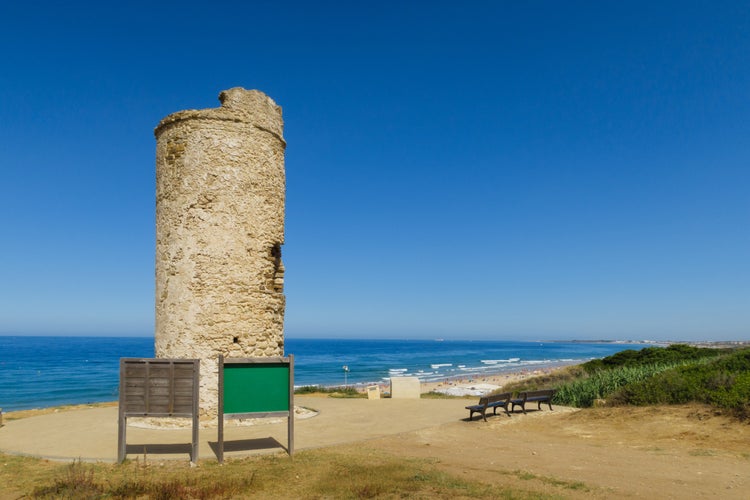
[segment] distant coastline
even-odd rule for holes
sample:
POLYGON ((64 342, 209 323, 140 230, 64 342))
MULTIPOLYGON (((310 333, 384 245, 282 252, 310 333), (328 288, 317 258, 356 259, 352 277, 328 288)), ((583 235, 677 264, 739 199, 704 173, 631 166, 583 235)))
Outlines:
POLYGON ((574 343, 590 344, 592 343, 611 344, 640 345, 664 347, 676 344, 683 344, 696 347, 713 348, 724 348, 743 347, 750 346, 750 340, 732 340, 710 341, 702 341, 656 340, 610 340, 606 339, 592 340, 583 340, 575 339, 573 340, 554 340, 549 342, 574 343))

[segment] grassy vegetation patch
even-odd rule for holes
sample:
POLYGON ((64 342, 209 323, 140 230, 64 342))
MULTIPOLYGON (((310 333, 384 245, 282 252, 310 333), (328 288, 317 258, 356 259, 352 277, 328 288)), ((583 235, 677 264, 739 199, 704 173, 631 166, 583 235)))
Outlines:
POLYGON ((676 366, 682 366, 682 362, 675 364, 662 364, 631 366, 623 366, 596 372, 565 384, 559 387, 554 399, 555 403, 563 405, 583 408, 593 406, 596 399, 604 399, 618 391, 633 384, 648 380, 660 373, 671 370, 676 366))
MULTIPOLYGON (((38 484, 31 489, 31 497, 36 498, 60 498, 83 499, 116 498, 138 498, 161 499, 188 498, 202 499, 217 498, 230 498, 251 490, 254 474, 230 474, 223 476, 214 466, 192 470, 183 464, 170 462, 167 466, 157 466, 132 462, 120 466, 101 464, 89 464, 76 461, 70 464, 58 466, 55 478, 39 478, 38 484)), ((33 473, 35 468, 30 466, 27 471, 33 473)))
POLYGON ((311 491, 316 494, 326 498, 424 498, 434 496, 445 498, 458 496, 471 498, 491 495, 491 490, 487 485, 477 482, 463 480, 439 471, 434 466, 423 461, 412 459, 395 459, 374 456, 366 462, 352 460, 350 456, 335 456, 329 456, 327 472, 319 475, 311 491))
POLYGON ((550 485, 567 489, 579 491, 591 491, 583 482, 577 481, 568 481, 546 476, 542 476, 526 471, 517 470, 513 472, 519 479, 527 481, 534 480, 550 485))
MULTIPOLYGON (((350 452, 315 450, 298 453, 293 459, 283 455, 262 456, 226 461, 223 466, 208 461, 195 468, 178 461, 151 462, 129 461, 121 465, 75 462, 68 464, 55 464, 42 460, 1 455, 0 484, 6 485, 6 491, 15 491, 31 498, 73 498, 77 499, 122 498, 172 499, 177 498, 205 499, 222 498, 460 498, 497 497, 497 488, 481 482, 463 479, 441 471, 434 461, 405 458, 363 450, 350 452)), ((529 498, 523 491, 516 491, 514 498, 529 498)))
POLYGON ((707 449, 695 449, 688 452, 692 456, 715 456, 716 454, 717 453, 713 450, 707 449))
POLYGON ((358 390, 354 387, 346 386, 329 387, 314 385, 310 385, 304 386, 295 389, 295 394, 303 395, 306 394, 327 394, 331 397, 346 398, 367 398, 367 394, 358 390))
POLYGON ((612 402, 619 404, 649 405, 654 404, 679 404, 693 401, 705 403, 726 411, 742 420, 750 420, 750 349, 744 349, 721 355, 715 359, 702 363, 697 362, 675 368, 638 383, 624 387, 612 396, 612 402))
POLYGON ((508 383, 501 389, 495 392, 515 392, 547 389, 561 386, 579 379, 586 376, 586 372, 580 365, 566 367, 544 374, 524 380, 508 383))
POLYGON ((469 399, 473 400, 477 398, 475 396, 459 395, 452 395, 440 392, 435 391, 431 391, 426 393, 422 393, 421 396, 422 399, 469 399))

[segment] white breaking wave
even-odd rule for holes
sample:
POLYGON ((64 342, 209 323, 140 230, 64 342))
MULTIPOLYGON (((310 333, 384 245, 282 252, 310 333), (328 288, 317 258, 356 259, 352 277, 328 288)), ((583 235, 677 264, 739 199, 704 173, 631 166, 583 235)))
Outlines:
POLYGON ((486 360, 480 360, 482 364, 494 365, 502 363, 512 363, 520 361, 520 358, 510 358, 508 359, 486 360))

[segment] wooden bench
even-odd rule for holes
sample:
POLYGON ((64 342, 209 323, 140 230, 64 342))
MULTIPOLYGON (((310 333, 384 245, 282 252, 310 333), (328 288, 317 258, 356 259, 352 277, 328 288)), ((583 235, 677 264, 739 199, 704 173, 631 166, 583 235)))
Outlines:
POLYGON ((514 398, 510 401, 511 405, 511 411, 515 411, 515 406, 520 406, 525 414, 526 413, 525 406, 527 402, 538 402, 538 409, 541 410, 541 404, 544 403, 548 404, 550 410, 552 410, 551 401, 556 391, 553 389, 549 390, 541 390, 520 392, 517 398, 514 398))
POLYGON ((486 422, 486 412, 489 408, 493 408, 493 414, 496 415, 496 411, 500 407, 504 408, 506 415, 511 416, 508 411, 508 407, 512 394, 510 393, 503 393, 499 394, 494 394, 481 397, 477 405, 466 406, 465 408, 470 411, 470 415, 469 420, 472 420, 474 413, 480 413, 486 422))

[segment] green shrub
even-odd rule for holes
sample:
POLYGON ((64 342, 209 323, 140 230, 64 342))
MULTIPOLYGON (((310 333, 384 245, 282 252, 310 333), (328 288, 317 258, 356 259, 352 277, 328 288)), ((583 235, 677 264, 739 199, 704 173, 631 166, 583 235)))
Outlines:
POLYGON ((652 377, 626 386, 617 391, 610 399, 611 403, 640 405, 657 404, 680 404, 693 401, 705 403, 727 411, 742 419, 750 418, 750 348, 723 354, 719 358, 699 360, 656 374, 652 377))
POLYGON ((594 373, 558 387, 553 401, 562 405, 578 407, 591 407, 596 399, 604 399, 624 387, 651 378, 654 374, 668 370, 674 365, 648 365, 644 366, 623 366, 607 370, 601 370, 594 373))
POLYGON ((695 388, 680 370, 672 369, 646 380, 626 386, 612 394, 609 400, 610 404, 620 405, 627 404, 642 406, 653 404, 671 404, 686 403, 696 398, 695 388))
POLYGON ((714 358, 732 351, 727 349, 698 348, 682 344, 674 344, 665 348, 661 347, 650 347, 639 350, 625 350, 605 358, 592 360, 582 365, 587 373, 624 366, 639 366, 661 364, 667 364, 707 358, 714 358))
POLYGON ((346 386, 330 387, 314 385, 309 385, 296 388, 294 392, 297 394, 313 394, 317 393, 328 394, 332 397, 349 398, 360 398, 367 397, 366 393, 362 392, 351 386, 346 386))
POLYGON ((726 409, 742 420, 746 420, 750 419, 750 373, 743 373, 734 377, 730 387, 720 388, 714 391, 708 395, 708 402, 713 405, 726 409))

